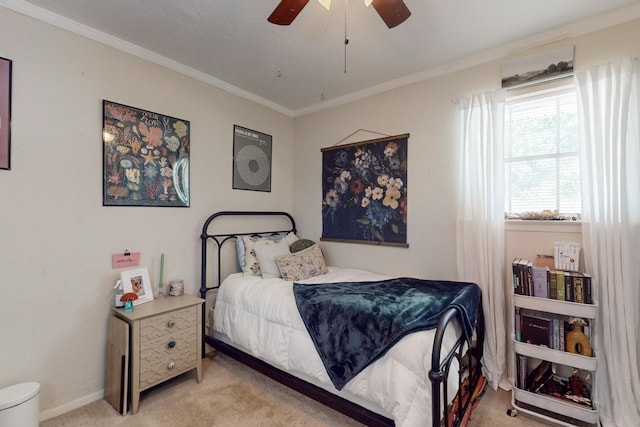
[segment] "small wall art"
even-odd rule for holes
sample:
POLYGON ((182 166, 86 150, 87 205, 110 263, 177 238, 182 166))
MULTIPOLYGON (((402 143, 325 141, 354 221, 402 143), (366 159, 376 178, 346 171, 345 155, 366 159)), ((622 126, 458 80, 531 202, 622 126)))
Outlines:
POLYGON ((574 46, 567 46, 536 55, 529 56, 524 58, 508 62, 502 64, 501 68, 502 74, 502 87, 522 86, 560 78, 573 73, 574 65, 574 46))
POLYGON ((234 155, 233 162, 233 183, 232 188, 237 189, 270 192, 271 186, 272 136, 236 125, 234 125, 233 150, 234 155))
POLYGON ((153 293, 149 273, 147 267, 123 271, 120 273, 121 277, 123 293, 125 294, 131 292, 135 293, 138 297, 133 303, 134 306, 153 300, 153 293))
POLYGON ((189 173, 190 125, 188 121, 104 100, 103 105, 103 206, 146 206, 169 207, 189 207, 189 173))
POLYGON ((404 134, 322 149, 322 216, 323 226, 321 240, 407 247, 407 212, 408 194, 407 171, 407 149, 409 134, 404 134))
POLYGON ((0 169, 10 169, 10 144, 11 134, 10 130, 11 126, 11 90, 12 68, 12 61, 8 59, 0 57, 0 169))

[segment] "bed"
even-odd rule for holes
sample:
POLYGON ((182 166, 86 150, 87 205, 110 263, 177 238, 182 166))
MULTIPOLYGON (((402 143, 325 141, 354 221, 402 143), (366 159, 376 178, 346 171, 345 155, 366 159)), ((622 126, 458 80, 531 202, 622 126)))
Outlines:
MULTIPOLYGON (((276 240, 275 236, 297 239, 294 218, 286 212, 222 211, 207 217, 202 229, 201 297, 206 298, 212 290, 216 293, 211 310, 203 312, 203 337, 203 358, 206 344, 300 392, 369 426, 455 426, 464 425, 484 384, 480 366, 484 328, 480 297, 464 310, 454 304, 441 311, 432 321, 434 328, 419 328, 414 332, 395 335, 388 348, 371 357, 371 361, 354 368, 348 355, 329 363, 325 356, 343 357, 343 352, 322 348, 303 312, 316 307, 310 293, 329 288, 366 284, 380 293, 380 285, 400 284, 412 287, 408 280, 384 276, 361 270, 325 266, 323 272, 298 280, 285 280, 292 277, 283 269, 283 279, 266 260, 264 246, 259 252, 262 270, 257 274, 234 272, 223 277, 223 258, 238 256, 245 251, 223 250, 226 246, 233 246, 251 236, 252 240, 276 240), (274 218, 280 227, 229 233, 225 228, 237 227, 233 220, 255 222, 254 218, 267 219, 274 218), (339 360, 349 361, 341 366, 339 360), (211 320, 207 326, 207 312, 211 320), (471 326, 468 317, 473 319, 471 326)), ((318 252, 319 245, 315 245, 300 252, 318 252)), ((240 269, 247 269, 249 260, 243 260, 240 269)), ((458 282, 447 282, 447 285, 469 286, 458 282)), ((290 257, 283 255, 276 258, 283 262, 290 257)), ((322 301, 325 296, 320 294, 317 301, 322 301)))

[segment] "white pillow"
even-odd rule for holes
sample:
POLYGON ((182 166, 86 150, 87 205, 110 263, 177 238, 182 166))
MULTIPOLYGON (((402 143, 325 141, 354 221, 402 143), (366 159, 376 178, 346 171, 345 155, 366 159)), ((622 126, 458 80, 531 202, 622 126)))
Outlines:
POLYGON ((276 256, 290 254, 289 245, 283 240, 276 241, 262 240, 255 242, 254 251, 260 267, 261 273, 263 278, 270 278, 281 277, 279 268, 276 262, 276 256))
POLYGON ((260 265, 255 255, 254 248, 255 243, 259 241, 280 241, 284 240, 288 246, 299 239, 292 231, 285 236, 280 235, 260 236, 242 236, 245 252, 245 260, 244 265, 242 268, 245 276, 260 276, 261 272, 260 265))

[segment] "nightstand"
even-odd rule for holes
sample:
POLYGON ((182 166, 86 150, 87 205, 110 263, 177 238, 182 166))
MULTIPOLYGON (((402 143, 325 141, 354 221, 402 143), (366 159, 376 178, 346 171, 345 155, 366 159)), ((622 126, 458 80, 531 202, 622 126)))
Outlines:
MULTIPOLYGON (((127 370, 129 374, 132 414, 136 414, 138 409, 140 393, 171 378, 191 370, 195 368, 198 384, 202 377, 200 352, 202 345, 202 305, 205 300, 189 295, 176 297, 162 297, 136 306, 132 312, 126 312, 121 308, 113 308, 114 315, 130 327, 120 328, 121 332, 128 330, 128 336, 123 336, 126 332, 120 334, 120 341, 129 341, 128 354, 128 367, 121 368, 120 385, 124 402, 120 402, 121 409, 115 408, 126 415, 127 370)), ((107 371, 118 370, 115 366, 122 362, 116 357, 110 357, 111 352, 107 352, 107 371)), ((111 340, 119 335, 111 330, 118 323, 114 319, 109 322, 110 327, 108 348, 112 347, 111 340)), ((105 390, 112 388, 113 384, 105 384, 105 390)), ((112 377, 107 377, 106 382, 113 381, 112 377)))

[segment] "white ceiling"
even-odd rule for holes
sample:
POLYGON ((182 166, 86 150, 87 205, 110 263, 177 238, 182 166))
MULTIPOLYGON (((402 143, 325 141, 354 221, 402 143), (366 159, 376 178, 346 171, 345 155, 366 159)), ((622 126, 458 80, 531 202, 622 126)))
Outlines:
POLYGON ((280 1, 271 0, 0 0, 1 5, 66 28, 194 76, 230 91, 294 116, 404 84, 472 63, 511 53, 517 49, 528 48, 640 16, 639 0, 404 0, 412 14, 406 22, 392 29, 387 28, 372 6, 366 8, 362 0, 349 0, 346 24, 349 41, 345 51, 345 0, 334 0, 329 12, 315 0, 311 0, 290 26, 277 26, 265 20, 280 1))

